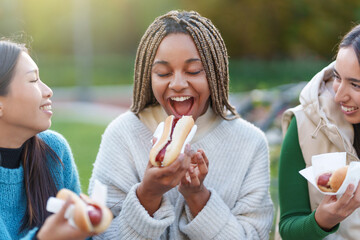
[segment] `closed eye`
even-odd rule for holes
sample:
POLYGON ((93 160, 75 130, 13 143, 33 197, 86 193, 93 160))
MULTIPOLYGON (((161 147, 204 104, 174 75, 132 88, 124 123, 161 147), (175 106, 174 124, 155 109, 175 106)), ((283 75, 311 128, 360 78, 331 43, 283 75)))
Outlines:
POLYGON ((171 75, 171 73, 162 74, 158 73, 156 74, 160 77, 166 77, 171 75))
POLYGON ((186 72, 191 75, 196 75, 203 71, 204 70, 198 70, 200 71, 192 72, 186 72))
POLYGON ((360 89, 360 85, 356 84, 353 82, 350 84, 356 88, 360 89))

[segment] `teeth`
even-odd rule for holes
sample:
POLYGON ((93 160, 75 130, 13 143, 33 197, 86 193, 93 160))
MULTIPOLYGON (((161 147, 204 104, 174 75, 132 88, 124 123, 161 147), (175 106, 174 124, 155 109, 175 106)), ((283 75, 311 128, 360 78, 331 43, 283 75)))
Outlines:
POLYGON ((359 108, 355 107, 349 107, 341 106, 342 110, 346 112, 351 112, 359 108))
POLYGON ((48 105, 40 107, 40 109, 45 111, 52 110, 52 109, 51 105, 48 105))
POLYGON ((190 97, 188 96, 186 97, 172 97, 171 100, 180 102, 190 99, 190 97))

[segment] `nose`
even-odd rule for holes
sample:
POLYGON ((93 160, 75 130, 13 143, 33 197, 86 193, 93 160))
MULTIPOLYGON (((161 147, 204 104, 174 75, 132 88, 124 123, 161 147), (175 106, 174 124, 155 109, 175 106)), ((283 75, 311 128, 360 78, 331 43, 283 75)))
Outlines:
POLYGON ((347 102, 349 100, 349 96, 347 91, 347 87, 345 81, 341 81, 340 83, 338 82, 333 85, 335 93, 335 99, 334 97, 335 102, 339 103, 342 102, 347 102))
POLYGON ((41 82, 41 88, 42 94, 44 98, 49 98, 53 96, 53 92, 45 83, 41 82))
POLYGON ((174 91, 179 92, 183 90, 188 87, 188 82, 186 78, 183 73, 178 72, 173 74, 173 78, 170 81, 169 88, 173 89, 174 91))

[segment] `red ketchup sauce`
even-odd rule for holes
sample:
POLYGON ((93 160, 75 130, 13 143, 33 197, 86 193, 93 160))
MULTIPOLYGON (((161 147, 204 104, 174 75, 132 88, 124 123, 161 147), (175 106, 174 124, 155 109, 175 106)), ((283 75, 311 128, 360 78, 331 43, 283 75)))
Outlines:
POLYGON ((178 122, 179 118, 174 118, 172 125, 171 133, 170 135, 170 139, 158 154, 155 160, 157 162, 162 162, 164 158, 167 146, 169 145, 172 140, 172 137, 173 131, 177 122, 178 122))
POLYGON ((88 213, 91 224, 94 226, 98 225, 101 221, 102 217, 102 212, 100 208, 95 205, 88 204, 88 213))

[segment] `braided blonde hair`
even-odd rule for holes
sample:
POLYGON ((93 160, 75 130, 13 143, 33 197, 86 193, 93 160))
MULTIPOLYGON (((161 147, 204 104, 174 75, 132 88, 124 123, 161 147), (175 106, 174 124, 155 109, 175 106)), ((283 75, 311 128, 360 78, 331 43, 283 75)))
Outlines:
POLYGON ((131 110, 136 114, 148 106, 159 104, 153 94, 151 84, 151 77, 152 65, 158 48, 162 40, 168 35, 172 33, 185 33, 192 37, 200 56, 207 78, 211 94, 211 105, 215 113, 224 119, 229 120, 239 117, 234 107, 230 104, 228 99, 229 91, 229 81, 228 58, 227 51, 223 40, 219 32, 209 19, 201 16, 196 12, 192 11, 188 12, 184 11, 171 11, 166 14, 157 18, 147 29, 141 40, 138 48, 135 62, 134 77, 133 100, 131 110), (231 112, 233 116, 227 117, 227 111, 231 112))

